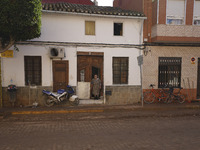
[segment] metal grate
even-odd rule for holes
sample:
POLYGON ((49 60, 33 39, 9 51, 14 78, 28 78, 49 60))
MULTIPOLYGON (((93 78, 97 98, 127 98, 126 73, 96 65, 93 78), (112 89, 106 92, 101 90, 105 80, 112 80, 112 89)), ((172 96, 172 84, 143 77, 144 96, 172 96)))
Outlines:
POLYGON ((113 57, 113 84, 128 84, 128 67, 129 63, 128 65, 129 60, 128 57, 113 57))
POLYGON ((166 85, 168 86, 177 87, 177 88, 181 86, 181 68, 182 58, 180 57, 160 57, 159 60, 159 83, 158 87, 160 88, 166 85))
POLYGON ((27 85, 31 84, 32 85, 41 85, 41 56, 26 56, 24 57, 25 67, 25 84, 27 85))

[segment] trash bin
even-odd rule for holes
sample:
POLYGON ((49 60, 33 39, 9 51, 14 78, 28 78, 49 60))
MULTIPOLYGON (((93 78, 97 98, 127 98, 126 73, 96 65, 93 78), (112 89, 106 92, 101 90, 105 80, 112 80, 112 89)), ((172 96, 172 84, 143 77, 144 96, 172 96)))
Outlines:
POLYGON ((14 104, 16 100, 16 93, 17 89, 16 85, 11 85, 13 84, 9 85, 8 86, 8 90, 7 88, 9 95, 9 100, 12 104, 13 108, 14 106, 14 104))

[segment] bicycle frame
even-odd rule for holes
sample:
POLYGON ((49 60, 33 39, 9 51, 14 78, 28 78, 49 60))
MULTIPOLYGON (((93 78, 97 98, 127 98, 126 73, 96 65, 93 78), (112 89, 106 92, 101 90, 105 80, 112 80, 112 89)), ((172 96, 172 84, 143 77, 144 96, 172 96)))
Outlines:
POLYGON ((165 90, 164 87, 160 89, 154 89, 154 86, 156 85, 151 86, 150 84, 150 87, 152 87, 151 90, 151 92, 153 92, 157 100, 161 101, 162 100, 168 97, 167 96, 166 94, 168 94, 168 91, 165 90))
POLYGON ((169 92, 164 89, 166 87, 164 87, 161 89, 155 90, 154 87, 156 85, 151 84, 150 87, 152 88, 148 91, 147 91, 142 95, 144 95, 143 99, 144 97, 144 102, 149 104, 154 102, 155 100, 162 101, 166 102, 166 100, 168 96, 168 94, 169 92))
POLYGON ((179 88, 179 91, 176 93, 174 93, 174 88, 172 87, 170 87, 169 94, 169 100, 168 98, 169 102, 167 103, 171 103, 174 99, 175 100, 182 104, 183 103, 185 102, 185 97, 182 93, 181 95, 181 90, 184 88, 179 88))

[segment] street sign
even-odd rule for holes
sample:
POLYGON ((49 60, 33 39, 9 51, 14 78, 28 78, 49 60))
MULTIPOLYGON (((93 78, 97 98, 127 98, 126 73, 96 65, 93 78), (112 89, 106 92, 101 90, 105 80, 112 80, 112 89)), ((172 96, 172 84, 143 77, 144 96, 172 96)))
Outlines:
POLYGON ((191 64, 195 64, 195 57, 192 57, 191 60, 191 64))
POLYGON ((9 58, 13 58, 13 50, 8 50, 2 53, 0 53, 0 57, 9 58))

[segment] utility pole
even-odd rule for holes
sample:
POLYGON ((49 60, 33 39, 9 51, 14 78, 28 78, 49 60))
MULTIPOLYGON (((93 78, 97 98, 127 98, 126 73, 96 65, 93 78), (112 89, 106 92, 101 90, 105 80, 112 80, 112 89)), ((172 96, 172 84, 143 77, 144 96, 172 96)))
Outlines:
POLYGON ((144 106, 143 95, 143 88, 142 83, 143 85, 142 78, 142 71, 143 59, 143 55, 139 55, 137 58, 138 60, 138 64, 140 67, 140 77, 141 91, 141 96, 142 104, 142 108, 144 106))

